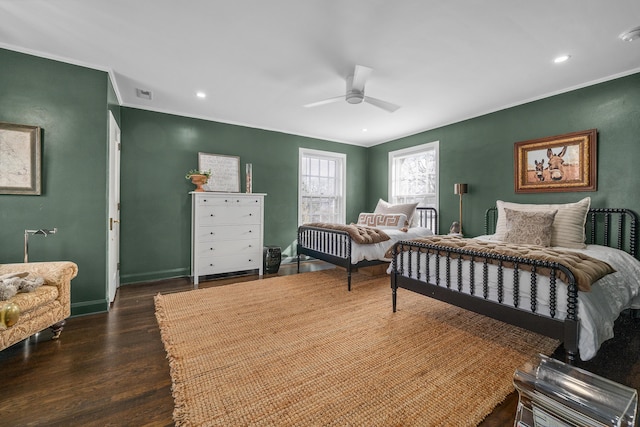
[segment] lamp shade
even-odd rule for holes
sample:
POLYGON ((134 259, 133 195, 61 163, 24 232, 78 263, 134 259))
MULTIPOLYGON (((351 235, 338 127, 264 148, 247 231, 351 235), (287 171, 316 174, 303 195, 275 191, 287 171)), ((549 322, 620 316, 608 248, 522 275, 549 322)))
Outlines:
POLYGON ((467 184, 457 183, 458 184, 454 184, 454 194, 456 195, 460 195, 465 194, 468 192, 468 188, 467 184))

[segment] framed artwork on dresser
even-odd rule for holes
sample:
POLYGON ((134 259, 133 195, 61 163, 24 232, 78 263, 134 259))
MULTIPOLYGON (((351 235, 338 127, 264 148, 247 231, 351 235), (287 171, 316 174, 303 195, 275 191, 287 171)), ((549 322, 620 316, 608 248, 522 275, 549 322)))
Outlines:
POLYGON ((41 195, 41 146, 40 139, 41 129, 37 126, 14 124, 0 122, 0 194, 41 195))
POLYGON ((211 174, 207 183, 203 187, 204 191, 221 192, 240 192, 240 156, 235 156, 214 154, 198 152, 198 169, 204 171, 210 170, 211 174))

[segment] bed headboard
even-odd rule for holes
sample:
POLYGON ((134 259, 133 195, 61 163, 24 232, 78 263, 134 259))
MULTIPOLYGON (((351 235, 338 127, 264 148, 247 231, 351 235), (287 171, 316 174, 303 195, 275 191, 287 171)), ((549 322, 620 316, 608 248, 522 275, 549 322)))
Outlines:
MULTIPOLYGON (((638 258, 638 245, 637 238, 638 216, 634 211, 628 209, 618 208, 591 208, 588 212, 585 225, 586 244, 596 244, 623 250, 638 258)), ((485 214, 485 234, 494 234, 498 217, 498 211, 496 207, 492 207, 487 210, 485 214)))
POLYGON ((438 218, 437 209, 430 207, 416 207, 416 213, 419 219, 418 223, 420 227, 426 227, 433 231, 434 234, 438 234, 438 218))

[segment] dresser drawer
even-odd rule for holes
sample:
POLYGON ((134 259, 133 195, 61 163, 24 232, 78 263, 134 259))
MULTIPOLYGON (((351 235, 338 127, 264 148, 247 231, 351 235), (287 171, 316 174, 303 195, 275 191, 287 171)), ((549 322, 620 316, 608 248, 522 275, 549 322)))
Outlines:
POLYGON ((234 224, 260 224, 261 220, 261 206, 207 206, 200 209, 199 208, 198 217, 200 224, 204 226, 209 225, 234 224))
POLYGON ((212 206, 240 206, 244 207, 251 206, 260 206, 262 202, 262 197, 230 196, 218 196, 214 197, 210 196, 202 196, 204 197, 199 197, 197 203, 199 207, 212 206))
POLYGON ((196 242, 207 242, 221 240, 242 240, 259 238, 261 230, 260 224, 248 224, 246 225, 209 226, 199 227, 196 231, 196 242))
POLYGON ((212 257, 228 255, 242 255, 251 254, 251 256, 261 251, 259 238, 254 239, 240 240, 220 240, 208 242, 201 242, 197 244, 196 251, 196 255, 200 257, 207 256, 212 257))
POLYGON ((215 257, 216 258, 200 257, 197 275, 211 275, 230 272, 256 269, 260 268, 262 263, 261 252, 259 251, 252 254, 247 253, 242 255, 232 256, 228 255, 215 257))

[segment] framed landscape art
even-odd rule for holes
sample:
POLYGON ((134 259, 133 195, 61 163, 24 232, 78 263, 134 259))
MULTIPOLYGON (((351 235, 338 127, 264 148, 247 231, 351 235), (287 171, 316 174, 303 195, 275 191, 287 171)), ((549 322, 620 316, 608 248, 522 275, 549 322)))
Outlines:
POLYGON ((596 177, 597 171, 596 162, 597 129, 588 130, 515 143, 514 156, 514 185, 516 193, 553 192, 596 191, 596 177))
POLYGON ((41 195, 41 162, 40 127, 0 122, 0 194, 41 195))

